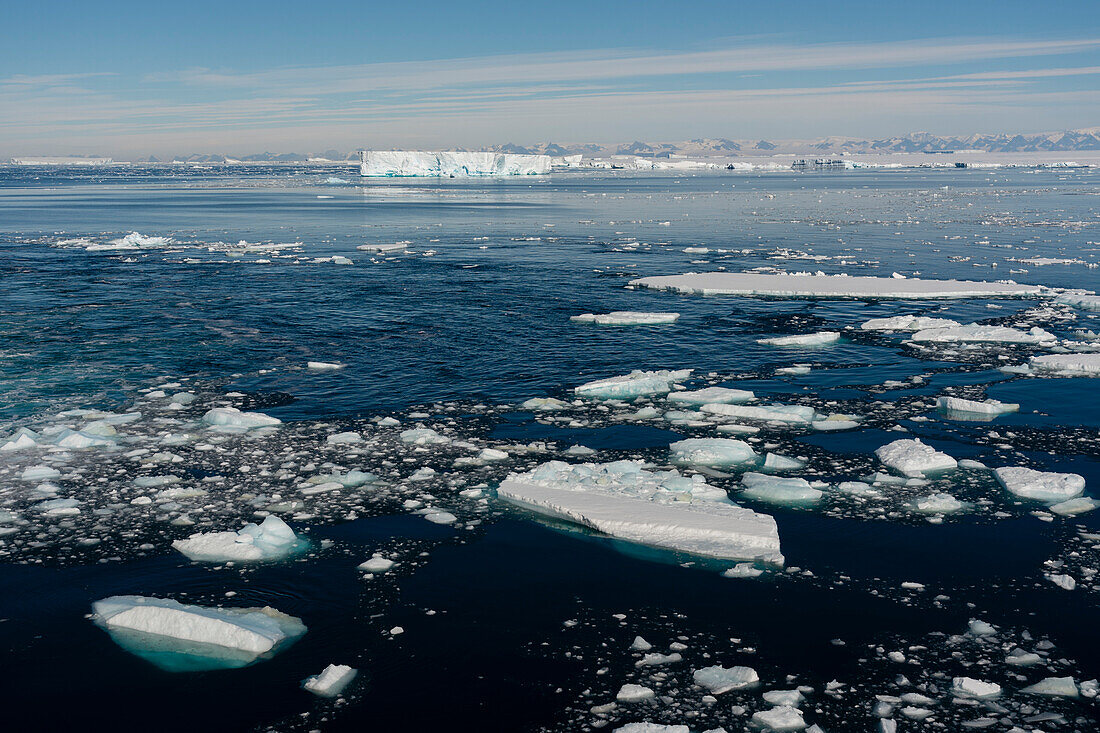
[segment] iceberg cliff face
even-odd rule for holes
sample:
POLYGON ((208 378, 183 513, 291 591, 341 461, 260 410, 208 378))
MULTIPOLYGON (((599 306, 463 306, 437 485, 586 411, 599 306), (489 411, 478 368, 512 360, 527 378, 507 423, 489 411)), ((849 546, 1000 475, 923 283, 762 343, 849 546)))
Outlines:
POLYGON ((361 151, 361 175, 375 177, 397 177, 420 176, 449 177, 521 175, 547 175, 551 168, 551 158, 545 155, 528 155, 482 152, 440 151, 361 151))

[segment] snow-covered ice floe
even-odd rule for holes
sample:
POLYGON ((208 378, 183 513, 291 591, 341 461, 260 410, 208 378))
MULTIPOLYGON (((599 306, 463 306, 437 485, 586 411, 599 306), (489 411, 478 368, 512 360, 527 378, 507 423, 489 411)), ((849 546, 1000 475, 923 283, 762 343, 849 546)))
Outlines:
POLYGON ((961 325, 956 320, 910 315, 901 315, 892 317, 871 319, 861 324, 860 328, 864 330, 879 331, 899 331, 914 332, 927 329, 953 327, 961 325))
POLYGON ((1036 373, 1054 376, 1100 376, 1100 353, 1081 353, 1077 354, 1053 354, 1031 357, 1029 365, 1036 373))
POLYGON ((329 664, 321 673, 307 678, 303 683, 303 688, 321 697, 331 698, 339 696, 342 692, 351 682, 357 674, 357 670, 347 665, 329 664))
POLYGON ((948 416, 956 419, 974 421, 990 420, 997 416, 1019 411, 1020 404, 1015 403, 1005 403, 995 400, 976 401, 947 396, 939 396, 937 400, 937 408, 948 416))
POLYGON ((631 281, 631 285, 655 289, 707 295, 727 295, 826 298, 910 299, 1039 296, 1044 292, 1042 287, 1009 283, 975 281, 906 279, 801 273, 795 274, 774 274, 713 272, 639 278, 631 281))
POLYGON ((743 497, 774 504, 789 505, 813 504, 821 499, 823 492, 815 488, 805 479, 794 477, 778 477, 761 473, 749 472, 742 477, 742 485, 746 488, 742 493, 743 497))
POLYGON ((615 311, 605 314, 583 314, 570 317, 571 321, 581 323, 592 323, 598 325, 624 326, 633 325, 649 325, 670 324, 679 319, 680 314, 671 312, 647 312, 625 311, 615 311))
POLYGON ((723 490, 708 486, 701 476, 686 477, 674 472, 649 472, 640 462, 622 461, 606 464, 568 464, 552 460, 527 473, 509 475, 498 487, 498 497, 553 518, 568 521, 625 541, 718 559, 753 560, 782 565, 778 532, 774 518, 730 504, 723 490))
POLYGON ((1080 496, 1085 490, 1085 479, 1077 474, 1038 471, 1024 467, 1002 467, 994 470, 994 476, 1005 489, 1014 495, 1022 498, 1046 502, 1059 503, 1080 496))
POLYGON ((136 596, 113 596, 93 603, 93 620, 108 631, 114 641, 128 651, 168 671, 193 671, 242 667, 273 655, 303 635, 307 630, 301 620, 271 608, 216 608, 182 604, 174 600, 136 596))
POLYGON ((243 412, 237 408, 229 407, 220 407, 211 409, 204 414, 203 421, 212 426, 240 430, 245 430, 282 424, 280 419, 256 412, 243 412))
POLYGON ((1065 293, 1055 297, 1055 302, 1061 304, 1075 307, 1086 310, 1100 311, 1100 295, 1075 294, 1065 293))
POLYGON ((747 390, 719 387, 710 387, 697 390, 671 392, 667 398, 670 402, 684 405, 725 404, 743 403, 752 400, 755 396, 753 392, 747 390))
POLYGON ((741 440, 722 438, 691 438, 672 443, 669 447, 671 461, 676 464, 690 466, 703 466, 717 468, 725 468, 757 463, 760 458, 750 445, 741 440))
POLYGON ((967 343, 999 343, 1040 344, 1053 343, 1058 340, 1054 335, 1038 327, 1034 327, 1028 331, 1002 326, 986 326, 974 324, 925 329, 912 334, 912 342, 967 343))
POLYGON ((592 381, 574 388, 574 393, 581 397, 597 399, 632 399, 637 397, 667 394, 673 389, 673 385, 686 380, 690 377, 692 370, 686 370, 633 371, 626 375, 592 381))
POLYGON ((840 340, 840 332, 826 331, 822 332, 757 339, 757 343, 781 347, 812 347, 830 345, 840 340))
POLYGON ((173 541, 172 546, 192 560, 210 562, 242 562, 265 561, 283 559, 304 549, 309 544, 304 540, 300 539, 284 521, 275 515, 270 515, 260 524, 249 523, 238 532, 228 531, 193 534, 187 539, 173 541))
POLYGON ((520 175, 547 175, 551 169, 551 158, 545 155, 529 155, 486 152, 448 151, 380 151, 366 150, 361 152, 361 175, 369 177, 452 177, 520 175))
POLYGON ((812 423, 817 413, 812 407, 799 405, 783 405, 779 404, 765 405, 747 405, 723 404, 704 404, 700 409, 704 412, 711 414, 764 422, 774 422, 805 425, 812 423))
POLYGON ((883 464, 907 476, 918 477, 928 473, 933 473, 957 468, 957 461, 949 455, 936 450, 917 439, 900 439, 878 448, 874 453, 883 464))

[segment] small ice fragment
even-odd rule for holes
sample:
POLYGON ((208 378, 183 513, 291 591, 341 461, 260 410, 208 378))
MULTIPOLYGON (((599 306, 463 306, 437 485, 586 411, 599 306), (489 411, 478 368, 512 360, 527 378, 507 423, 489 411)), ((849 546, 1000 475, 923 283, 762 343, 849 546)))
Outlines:
POLYGON ((631 650, 647 652, 652 649, 652 645, 640 636, 636 636, 630 647, 631 650))
POLYGON ((771 471, 781 471, 798 470, 805 466, 805 461, 800 459, 770 452, 767 453, 763 465, 763 469, 771 471))
POLYGON ((913 501, 912 507, 914 511, 924 514, 947 514, 957 512, 964 508, 965 504, 949 494, 940 492, 918 498, 913 501))
POLYGON ((739 563, 723 572, 722 576, 728 578, 753 578, 758 577, 764 573, 763 569, 757 567, 751 563, 739 563))
POLYGON ((616 700, 620 702, 636 702, 651 699, 656 695, 651 688, 635 684, 624 684, 617 693, 616 700))
POLYGON ((358 670, 346 665, 329 664, 320 674, 308 677, 302 684, 305 689, 319 696, 328 698, 337 697, 356 676, 358 670))
POLYGON ((671 402, 687 405, 724 404, 742 403, 754 399, 754 393, 747 390, 719 387, 710 387, 697 390, 689 390, 673 392, 666 398, 671 402))
POLYGON ((754 713, 751 718, 751 722, 767 730, 778 731, 796 731, 803 730, 806 726, 802 712, 796 708, 787 706, 782 706, 754 713))
POLYGON ((823 492, 812 487, 804 478, 783 478, 754 472, 750 472, 743 475, 742 484, 745 488, 741 496, 775 504, 806 504, 815 502, 821 499, 823 492))
POLYGON ((264 561, 282 559, 303 549, 307 543, 299 538, 283 520, 274 515, 268 515, 260 525, 250 523, 238 532, 229 531, 192 534, 188 539, 173 541, 172 546, 193 561, 214 562, 234 561, 239 562, 264 561))
POLYGON ((358 569, 372 573, 383 573, 388 571, 396 565, 396 561, 377 555, 358 565, 358 569))
POLYGON ((719 664, 693 671, 693 681, 713 694, 721 694, 733 690, 742 689, 756 685, 759 681, 759 676, 753 668, 745 666, 734 666, 726 669, 719 664))
POLYGON ((449 512, 441 511, 436 512, 429 512, 423 515, 427 521, 437 524, 446 525, 452 524, 457 521, 457 517, 449 512))
POLYGON ((257 412, 244 412, 234 407, 221 407, 212 409, 203 415, 203 420, 210 425, 249 429, 282 424, 280 419, 257 412))
POLYGON ((361 442, 363 438, 359 432, 349 431, 328 435, 325 442, 330 445, 352 444, 361 442))
POLYGON ((333 362, 307 361, 307 367, 309 370, 320 371, 331 371, 343 369, 347 365, 340 363, 333 362))

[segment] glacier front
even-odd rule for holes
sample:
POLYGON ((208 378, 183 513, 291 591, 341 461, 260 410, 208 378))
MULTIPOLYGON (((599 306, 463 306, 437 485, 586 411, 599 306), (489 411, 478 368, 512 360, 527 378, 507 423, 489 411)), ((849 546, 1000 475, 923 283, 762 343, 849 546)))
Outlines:
POLYGON ((369 177, 453 177, 527 175, 544 175, 549 173, 551 168, 551 157, 544 155, 530 155, 487 152, 445 151, 387 151, 361 150, 361 175, 369 177))

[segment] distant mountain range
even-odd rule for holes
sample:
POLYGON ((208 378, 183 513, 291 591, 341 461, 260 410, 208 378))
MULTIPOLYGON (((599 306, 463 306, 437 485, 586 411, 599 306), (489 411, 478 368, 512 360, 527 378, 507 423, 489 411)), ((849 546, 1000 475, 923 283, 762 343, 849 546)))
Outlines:
MULTIPOLYGON (((703 157, 754 157, 782 154, 810 155, 888 153, 928 153, 974 151, 1011 153, 1093 151, 1100 150, 1100 127, 1058 132, 1025 134, 977 134, 966 136, 940 136, 925 132, 916 132, 901 136, 878 139, 830 137, 813 140, 734 140, 723 138, 700 138, 677 142, 649 142, 635 141, 627 144, 559 143, 548 142, 522 146, 511 142, 486 148, 494 152, 559 156, 581 154, 587 157, 633 156, 658 158, 676 156, 703 157)), ((195 153, 169 159, 191 163, 349 161, 357 158, 356 152, 330 149, 319 153, 264 153, 241 155, 195 153)), ((151 157, 140 162, 169 162, 151 157)))

